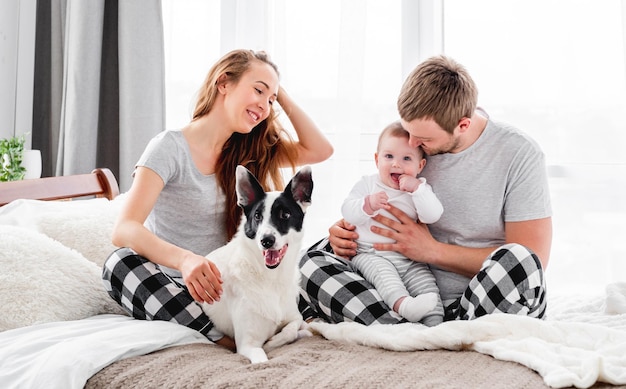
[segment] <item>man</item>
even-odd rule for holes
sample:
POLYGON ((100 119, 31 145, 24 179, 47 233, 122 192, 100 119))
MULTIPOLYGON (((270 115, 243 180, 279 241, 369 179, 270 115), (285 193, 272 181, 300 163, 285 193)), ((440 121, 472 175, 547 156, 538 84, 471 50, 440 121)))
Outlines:
MULTIPOLYGON (((450 58, 439 56, 424 61, 405 80, 398 99, 398 109, 403 127, 409 133, 411 146, 421 147, 428 156, 428 162, 422 173, 440 198, 444 211, 439 221, 428 226, 411 219, 393 206, 390 211, 399 221, 379 215, 375 219, 386 227, 372 227, 372 231, 396 242, 374 244, 375 250, 395 250, 412 260, 429 264, 436 278, 445 309, 445 320, 472 319, 489 313, 502 312, 544 318, 546 309, 544 271, 548 264, 552 237, 551 207, 544 155, 536 143, 518 130, 508 125, 492 121, 484 111, 477 107, 477 88, 465 68, 450 58)), ((400 318, 384 304, 375 289, 350 267, 349 260, 356 252, 354 227, 341 219, 329 229, 329 237, 310 250, 301 260, 303 308, 305 320, 317 316, 330 322, 355 321, 367 324, 401 322, 400 318)))

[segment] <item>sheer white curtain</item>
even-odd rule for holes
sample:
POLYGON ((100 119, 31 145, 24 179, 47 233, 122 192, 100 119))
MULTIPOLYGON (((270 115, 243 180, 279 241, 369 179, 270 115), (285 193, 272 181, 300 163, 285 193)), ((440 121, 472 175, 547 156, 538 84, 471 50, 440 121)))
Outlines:
POLYGON ((602 1, 584 0, 565 2, 554 0, 513 1, 481 0, 467 2, 460 0, 446 0, 444 8, 444 41, 446 53, 458 59, 467 66, 479 86, 479 101, 493 117, 516 124, 538 141, 546 154, 549 166, 554 215, 554 240, 548 278, 551 286, 574 291, 589 289, 599 290, 608 282, 626 279, 626 246, 622 243, 626 232, 626 155, 626 133, 623 118, 626 107, 626 82, 624 2, 619 0, 602 1), (466 28, 470 19, 472 28, 466 28))
POLYGON ((466 65, 479 86, 479 102, 495 119, 510 122, 532 135, 546 152, 550 168, 555 228, 553 251, 548 275, 551 290, 599 290, 606 283, 626 278, 626 247, 620 243, 626 224, 626 156, 621 151, 626 145, 626 133, 619 114, 626 111, 623 11, 621 0, 560 2, 556 0, 511 1, 483 0, 468 2, 461 0, 396 1, 322 0, 312 3, 282 0, 248 1, 163 0, 166 62, 167 127, 176 128, 188 123, 195 94, 212 62, 234 47, 267 50, 280 68, 282 85, 296 98, 333 142, 336 151, 330 160, 312 167, 316 183, 314 203, 307 218, 307 244, 325 236, 330 225, 340 217, 340 204, 355 181, 363 174, 374 172, 373 156, 377 135, 384 126, 397 118, 396 98, 405 75, 425 57, 444 52, 466 65))
POLYGON ((166 62, 167 127, 179 128, 189 121, 195 94, 211 64, 230 49, 247 48, 267 51, 278 65, 282 84, 334 143, 335 153, 330 160, 313 167, 315 186, 314 203, 307 217, 307 244, 326 236, 329 225, 339 219, 341 203, 358 176, 374 171, 373 155, 378 134, 385 125, 397 118, 396 97, 402 82, 401 2, 351 0, 347 1, 325 0, 309 3, 282 0, 270 1, 185 1, 163 0, 166 62))

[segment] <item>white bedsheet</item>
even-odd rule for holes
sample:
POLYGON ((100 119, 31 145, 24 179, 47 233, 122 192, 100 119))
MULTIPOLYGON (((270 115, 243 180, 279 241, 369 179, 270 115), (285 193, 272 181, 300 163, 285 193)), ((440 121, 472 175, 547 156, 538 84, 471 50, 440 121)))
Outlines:
POLYGON ((327 338, 398 351, 441 349, 457 350, 468 349, 490 355, 498 359, 520 363, 538 372, 548 386, 559 388, 573 386, 586 389, 598 382, 626 385, 626 282, 607 286, 607 296, 599 298, 567 297, 550 299, 549 319, 541 320, 515 315, 498 314, 488 315, 472 321, 452 321, 430 328, 418 324, 384 325, 366 327, 355 323, 342 323, 336 326, 323 323, 311 323, 312 328, 327 338))
POLYGON ((103 368, 112 363, 121 359, 148 353, 171 346, 193 343, 212 343, 196 331, 176 324, 160 321, 142 321, 119 315, 100 315, 81 320, 47 323, 0 332, 0 385, 4 388, 62 388, 66 389, 83 388, 89 378, 103 368))

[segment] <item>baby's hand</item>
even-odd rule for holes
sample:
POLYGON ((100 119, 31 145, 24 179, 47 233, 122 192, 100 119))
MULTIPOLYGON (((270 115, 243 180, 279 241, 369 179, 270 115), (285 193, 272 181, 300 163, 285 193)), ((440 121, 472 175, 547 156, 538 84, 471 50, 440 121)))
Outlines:
POLYGON ((366 196, 368 197, 365 198, 364 211, 370 215, 382 208, 388 207, 388 198, 387 194, 383 191, 366 196))
POLYGON ((413 192, 420 186, 421 182, 418 178, 403 174, 403 175, 400 176, 399 181, 399 189, 403 191, 412 193, 413 192))

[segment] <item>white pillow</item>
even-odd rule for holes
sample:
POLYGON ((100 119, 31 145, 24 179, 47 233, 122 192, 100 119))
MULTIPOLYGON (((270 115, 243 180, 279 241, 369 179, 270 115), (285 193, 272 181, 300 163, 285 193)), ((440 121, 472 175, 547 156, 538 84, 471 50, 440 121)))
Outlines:
POLYGON ((84 257, 101 267, 106 259, 116 248, 111 242, 111 234, 113 226, 123 200, 124 195, 120 195, 111 201, 105 198, 99 198, 69 201, 47 201, 22 199, 13 201, 0 209, 0 224, 8 224, 33 229, 42 233, 81 253, 84 257))
POLYGON ((42 234, 31 229, 0 224, 0 331, 46 322, 83 319, 97 314, 110 313, 124 314, 121 308, 108 295, 104 289, 101 279, 101 267, 85 259, 81 254, 42 234))

